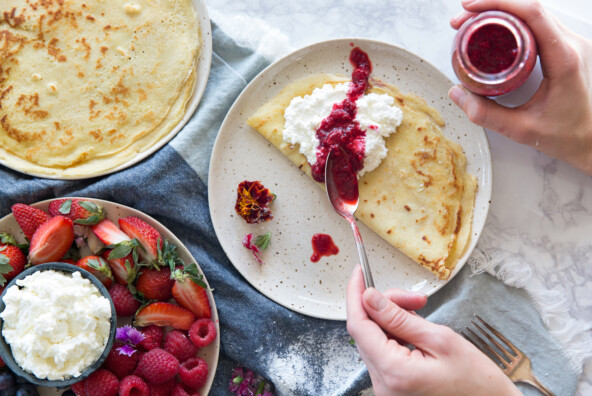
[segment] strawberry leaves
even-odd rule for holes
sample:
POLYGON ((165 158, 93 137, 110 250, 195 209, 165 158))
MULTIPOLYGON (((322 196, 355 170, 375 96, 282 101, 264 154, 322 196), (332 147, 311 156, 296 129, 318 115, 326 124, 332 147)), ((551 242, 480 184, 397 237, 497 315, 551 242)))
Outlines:
POLYGON ((63 215, 72 219, 75 224, 86 225, 94 225, 103 220, 105 215, 102 207, 90 201, 67 199, 58 207, 58 212, 63 215))

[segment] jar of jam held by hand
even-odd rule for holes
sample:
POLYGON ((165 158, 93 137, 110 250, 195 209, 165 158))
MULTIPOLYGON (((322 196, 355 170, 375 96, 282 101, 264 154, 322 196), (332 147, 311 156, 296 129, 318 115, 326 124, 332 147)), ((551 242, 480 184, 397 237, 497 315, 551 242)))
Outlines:
POLYGON ((533 34, 522 20, 510 14, 499 11, 486 11, 470 18, 459 29, 453 43, 452 52, 452 63, 454 71, 461 82, 466 88, 477 94, 487 96, 497 96, 516 89, 525 82, 535 66, 537 54, 536 44, 533 34))

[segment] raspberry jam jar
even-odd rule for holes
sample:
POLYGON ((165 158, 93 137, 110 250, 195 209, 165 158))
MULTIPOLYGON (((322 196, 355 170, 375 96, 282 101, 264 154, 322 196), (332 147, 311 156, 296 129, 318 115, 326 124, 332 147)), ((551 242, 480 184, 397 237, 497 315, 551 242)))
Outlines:
POLYGON ((522 20, 510 14, 499 11, 486 11, 470 18, 459 29, 455 37, 452 49, 452 63, 454 71, 461 82, 466 88, 477 94, 487 96, 497 96, 516 89, 525 82, 535 66, 537 55, 536 43, 531 31, 522 20))

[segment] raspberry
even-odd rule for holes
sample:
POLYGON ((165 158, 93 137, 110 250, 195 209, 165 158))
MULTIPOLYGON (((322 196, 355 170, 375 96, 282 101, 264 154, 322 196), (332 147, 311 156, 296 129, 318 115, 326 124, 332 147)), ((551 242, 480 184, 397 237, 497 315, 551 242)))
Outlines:
POLYGON ((177 382, 173 379, 161 384, 149 384, 150 396, 170 396, 174 386, 177 382))
POLYGON ((145 328, 141 330, 143 335, 145 336, 145 339, 139 343, 139 346, 143 348, 148 351, 157 348, 161 347, 164 335, 164 331, 162 327, 153 325, 145 328))
POLYGON ((214 323, 211 319, 203 318, 195 321, 189 330, 189 337, 191 341, 196 347, 201 348, 206 346, 210 344, 216 337, 216 328, 214 323))
POLYGON ((150 392, 148 385, 140 378, 134 375, 130 375, 123 378, 120 384, 119 391, 119 396, 149 396, 150 392))
POLYGON ((176 357, 180 361, 178 362, 183 362, 190 358, 195 356, 198 350, 198 348, 194 346, 187 336, 183 332, 176 330, 172 330, 166 335, 164 343, 164 349, 176 357))
POLYGON ((117 376, 117 378, 121 380, 124 377, 131 374, 135 369, 139 360, 138 352, 136 352, 130 356, 121 353, 117 350, 122 344, 117 342, 112 348, 109 354, 103 364, 103 368, 107 369, 117 376))
MULTIPOLYGON (((143 378, 143 373, 142 375, 141 367, 137 364, 135 369, 132 373, 131 375, 134 375, 143 378)), ((138 359, 138 363, 140 361, 142 357, 146 352, 141 351, 137 351, 135 355, 137 355, 138 359)))
POLYGON ((205 383, 207 379, 208 375, 208 365, 206 361, 198 357, 194 357, 189 359, 185 362, 180 365, 179 370, 179 377, 184 384, 191 389, 197 389, 202 387, 205 383))
POLYGON ((138 364, 139 369, 143 377, 150 383, 158 384, 161 383, 166 382, 175 377, 178 371, 179 363, 177 359, 170 353, 160 348, 156 348, 144 354, 138 364))
POLYGON ((116 312, 118 316, 131 316, 139 309, 141 305, 139 301, 134 298, 132 294, 127 287, 118 283, 114 283, 109 289, 109 293, 115 307, 116 312))
POLYGON ((194 391, 191 393, 187 392, 187 391, 181 384, 177 383, 174 387, 171 396, 200 396, 200 392, 194 391))
POLYGON ((81 381, 76 383, 71 386, 71 390, 78 396, 86 396, 85 389, 84 391, 85 385, 85 381, 83 380, 81 381))
POLYGON ((119 381, 115 375, 106 369, 99 369, 91 374, 84 382, 84 390, 86 396, 115 396, 118 392, 119 381))

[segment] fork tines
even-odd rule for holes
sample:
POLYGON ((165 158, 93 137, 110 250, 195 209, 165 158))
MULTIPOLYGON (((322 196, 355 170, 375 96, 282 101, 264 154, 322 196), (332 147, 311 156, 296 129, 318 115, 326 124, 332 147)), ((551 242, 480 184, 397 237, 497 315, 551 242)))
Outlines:
POLYGON ((521 353, 518 349, 499 332, 486 322, 480 317, 480 316, 474 315, 489 332, 488 332, 475 321, 471 320, 471 322, 479 331, 491 344, 487 343, 484 339, 474 332, 471 328, 467 327, 465 328, 472 336, 467 335, 465 332, 460 332, 464 337, 484 352, 489 352, 490 358, 495 361, 491 355, 495 356, 499 365, 503 369, 507 368, 508 364, 518 357, 521 353), (498 339, 504 343, 505 347, 501 345, 498 339), (497 339, 490 335, 493 334, 497 339))

